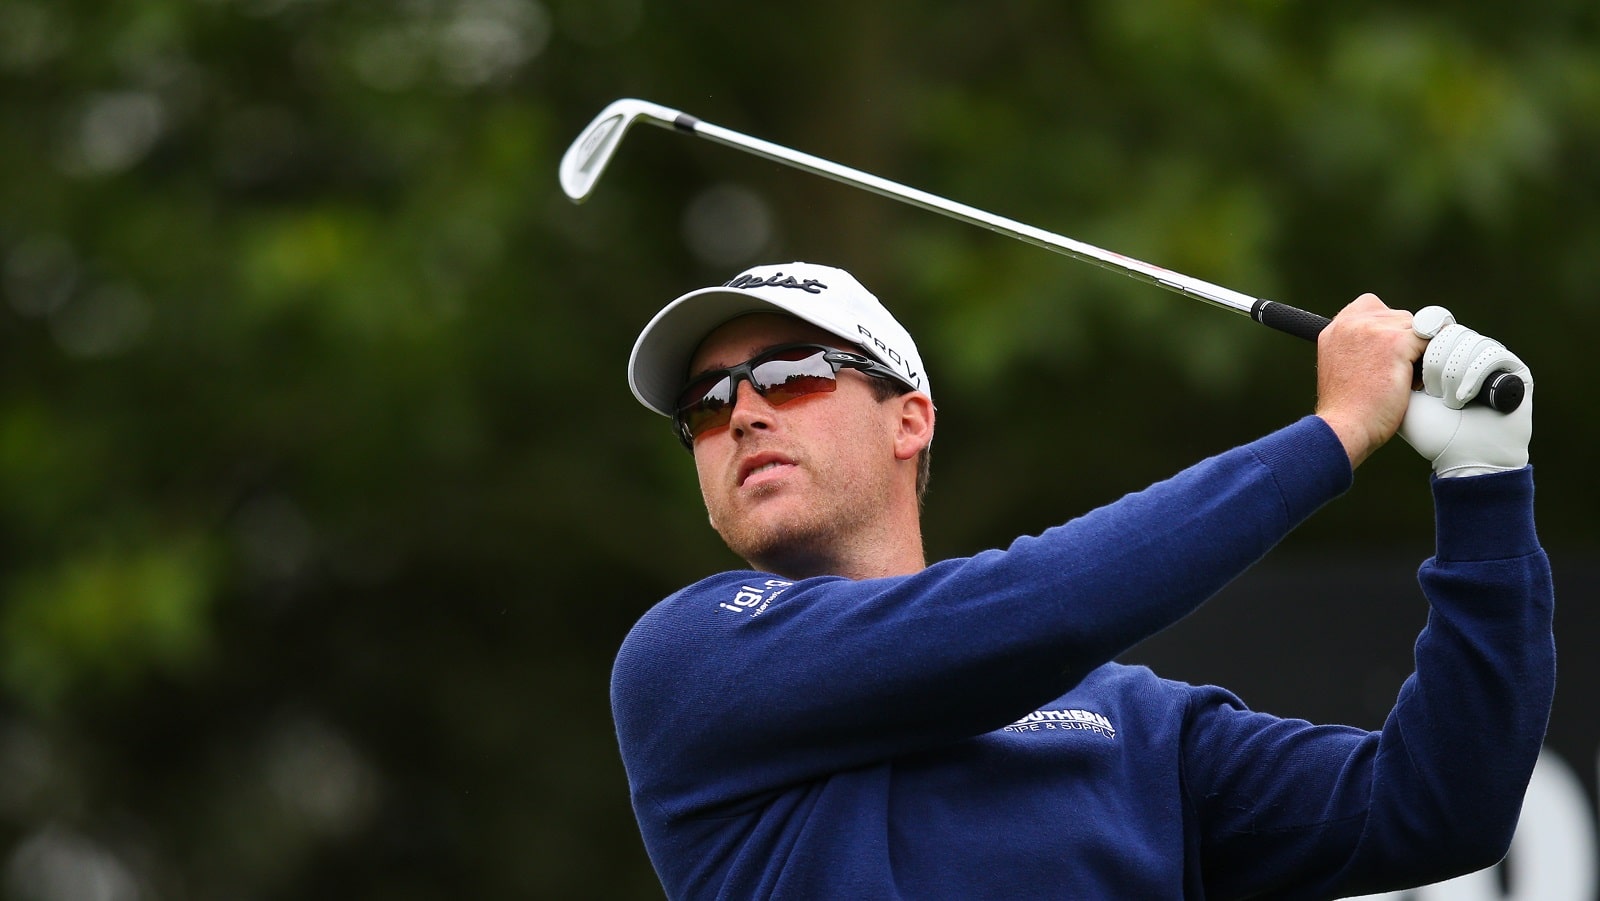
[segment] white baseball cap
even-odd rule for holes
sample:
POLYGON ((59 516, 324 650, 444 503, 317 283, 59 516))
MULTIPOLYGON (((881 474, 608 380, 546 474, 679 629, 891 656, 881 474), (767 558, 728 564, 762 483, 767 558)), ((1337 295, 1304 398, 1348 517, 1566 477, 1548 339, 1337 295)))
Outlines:
POLYGON ((801 262, 778 265, 760 265, 747 270, 723 285, 699 289, 682 295, 660 310, 639 335, 629 359, 628 374, 631 391, 644 406, 663 415, 672 415, 676 397, 687 378, 689 362, 701 342, 717 327, 739 316, 757 312, 781 311, 828 331, 885 364, 910 387, 931 394, 925 369, 911 335, 859 281, 842 269, 801 262))

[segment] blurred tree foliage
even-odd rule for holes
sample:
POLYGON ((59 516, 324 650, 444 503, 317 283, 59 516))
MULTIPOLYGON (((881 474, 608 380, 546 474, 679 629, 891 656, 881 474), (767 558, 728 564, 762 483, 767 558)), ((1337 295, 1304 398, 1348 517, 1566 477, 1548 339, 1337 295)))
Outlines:
MULTIPOLYGON (((917 333, 939 392, 941 425, 927 528, 933 557, 967 553, 1046 526, 1311 410, 1310 347, 1115 275, 715 146, 648 129, 630 137, 593 200, 572 208, 556 189, 556 159, 608 100, 635 95, 1244 291, 1330 313, 1364 290, 1407 308, 1438 302, 1520 351, 1540 377, 1541 525, 1552 547, 1593 553, 1595 422, 1581 398, 1600 267, 1600 7, 1568 0, 1516 4, 1000 3, 665 4, 656 0, 132 0, 0 0, 0 879, 7 898, 655 898, 610 732, 606 679, 615 645, 647 604, 731 559, 705 524, 688 463, 664 425, 630 398, 622 368, 636 331, 663 301, 759 261, 811 259, 854 269, 917 333)), ((1356 490, 1290 541, 1317 554, 1430 548, 1425 470, 1401 447, 1369 463, 1356 490)))

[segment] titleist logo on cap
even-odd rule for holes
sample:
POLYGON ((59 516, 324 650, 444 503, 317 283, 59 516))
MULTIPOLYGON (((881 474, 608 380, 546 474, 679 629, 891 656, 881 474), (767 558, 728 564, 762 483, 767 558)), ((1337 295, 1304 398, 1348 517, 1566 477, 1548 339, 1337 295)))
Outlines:
POLYGON ((726 283, 724 287, 744 289, 763 287, 777 287, 798 289, 813 294, 819 294, 826 289, 827 285, 815 279, 798 280, 793 276, 786 276, 780 271, 766 278, 746 273, 726 283))

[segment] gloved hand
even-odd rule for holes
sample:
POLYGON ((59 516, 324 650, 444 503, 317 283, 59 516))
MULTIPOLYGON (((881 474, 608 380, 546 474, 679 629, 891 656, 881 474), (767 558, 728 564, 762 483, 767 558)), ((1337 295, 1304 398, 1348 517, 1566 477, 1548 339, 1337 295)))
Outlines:
POLYGON ((1432 464, 1439 477, 1462 477, 1516 469, 1527 464, 1532 428, 1533 380, 1528 367, 1501 344, 1455 322, 1453 316, 1441 307, 1429 306, 1414 315, 1413 330, 1422 337, 1431 339, 1421 362, 1423 389, 1413 393, 1398 434, 1432 464), (1525 384, 1525 395, 1519 408, 1505 415, 1485 405, 1468 404, 1488 377, 1503 370, 1519 375, 1525 384))

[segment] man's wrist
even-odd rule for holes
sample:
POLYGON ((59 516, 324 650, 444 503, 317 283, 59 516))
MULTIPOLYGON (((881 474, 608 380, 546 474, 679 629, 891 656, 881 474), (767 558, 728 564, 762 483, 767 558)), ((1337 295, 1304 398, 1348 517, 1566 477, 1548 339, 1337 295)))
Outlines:
POLYGON ((1364 423, 1351 421, 1334 413, 1319 410, 1316 415, 1324 421, 1339 440, 1349 458, 1352 470, 1356 468, 1375 451, 1383 442, 1373 440, 1364 423))

